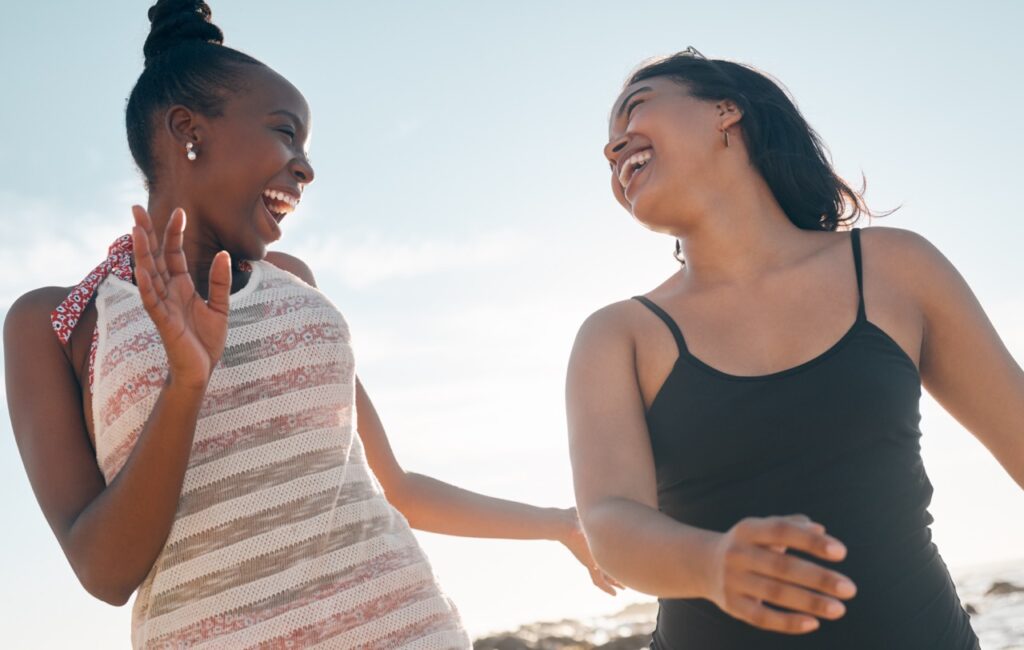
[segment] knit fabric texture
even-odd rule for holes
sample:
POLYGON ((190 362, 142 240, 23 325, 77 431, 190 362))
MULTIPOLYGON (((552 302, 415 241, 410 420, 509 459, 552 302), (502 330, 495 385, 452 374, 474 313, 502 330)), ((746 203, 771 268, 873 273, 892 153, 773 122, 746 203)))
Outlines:
MULTIPOLYGON (((444 594, 406 519, 389 503, 369 467, 355 425, 355 365, 348 326, 341 314, 321 292, 268 262, 255 261, 247 285, 231 296, 227 343, 204 398, 173 527, 151 571, 137 591, 132 612, 133 648, 409 648, 446 650, 472 647, 454 605, 444 594)), ((160 337, 142 304, 136 286, 112 273, 96 289, 97 339, 93 403, 98 463, 108 485, 124 465, 165 383, 168 362, 160 337)))

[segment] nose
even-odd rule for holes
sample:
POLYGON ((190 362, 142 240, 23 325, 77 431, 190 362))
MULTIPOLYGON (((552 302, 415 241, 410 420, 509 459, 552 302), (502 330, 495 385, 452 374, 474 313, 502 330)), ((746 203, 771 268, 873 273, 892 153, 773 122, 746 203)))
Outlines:
POLYGON ((614 163, 616 155, 628 144, 628 136, 624 135, 618 138, 614 138, 608 142, 608 143, 604 148, 604 156, 610 161, 614 163))
POLYGON ((307 157, 303 155, 294 159, 291 166, 291 174, 302 184, 307 185, 313 182, 315 177, 315 173, 313 168, 307 157))

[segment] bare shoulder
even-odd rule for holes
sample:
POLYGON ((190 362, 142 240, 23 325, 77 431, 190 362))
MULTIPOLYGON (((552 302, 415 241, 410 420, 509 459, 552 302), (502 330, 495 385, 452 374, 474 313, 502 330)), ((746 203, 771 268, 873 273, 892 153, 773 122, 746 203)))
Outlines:
POLYGON ((50 286, 29 291, 17 299, 10 307, 4 321, 3 343, 8 381, 24 372, 41 373, 51 377, 54 372, 74 374, 74 365, 70 346, 62 344, 54 333, 50 318, 51 313, 67 295, 71 288, 50 286))
POLYGON ((874 226, 862 229, 862 240, 866 265, 870 264, 880 271, 890 282, 894 282, 924 303, 934 299, 944 291, 943 281, 960 276, 952 264, 938 248, 922 235, 910 230, 892 227, 874 226))
POLYGON ((941 255, 936 247, 925 237, 919 233, 908 229, 886 226, 873 226, 861 229, 862 241, 866 247, 871 247, 871 252, 880 256, 882 260, 890 262, 894 267, 898 267, 902 257, 909 255, 913 258, 907 261, 918 262, 931 260, 936 261, 941 255))
MULTIPOLYGON (((31 338, 38 340, 40 332, 51 333, 52 329, 50 314, 64 299, 72 288, 66 287, 49 286, 32 290, 22 295, 11 305, 5 318, 4 331, 5 344, 17 341, 25 341, 31 338)), ((56 342, 57 338, 52 333, 48 335, 56 342)))
POLYGON ((268 251, 266 255, 265 260, 278 267, 289 272, 298 277, 311 286, 316 287, 315 279, 309 266, 298 257, 283 252, 275 251, 268 251))
MULTIPOLYGON (((660 327, 660 320, 653 318, 649 308, 636 300, 631 298, 618 301, 605 306, 591 314, 584 322, 580 328, 577 341, 586 340, 596 345, 626 345, 631 351, 636 348, 637 341, 645 339, 660 327)), ((678 283, 682 275, 678 271, 643 295, 658 305, 667 296, 679 291, 678 283)))
POLYGON ((636 300, 622 300, 602 307, 587 317, 580 327, 577 337, 577 341, 586 341, 598 345, 631 341, 636 314, 635 308, 636 300))

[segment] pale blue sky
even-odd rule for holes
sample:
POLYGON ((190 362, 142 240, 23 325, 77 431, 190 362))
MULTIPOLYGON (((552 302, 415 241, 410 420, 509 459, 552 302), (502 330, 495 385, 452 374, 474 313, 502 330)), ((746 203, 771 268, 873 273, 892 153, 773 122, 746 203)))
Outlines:
MULTIPOLYGON (((947 255, 971 284, 1018 361, 1024 360, 1024 304, 1019 193, 1024 137, 1015 114, 1022 102, 1024 3, 518 2, 365 3, 220 0, 211 4, 230 45, 249 52, 287 76, 308 97, 314 116, 312 158, 319 175, 298 212, 286 219, 280 248, 307 259, 324 290, 352 322, 361 374, 377 404, 403 465, 482 492, 549 505, 569 505, 572 499, 562 402, 565 363, 576 328, 587 314, 605 304, 647 290, 674 270, 670 240, 644 231, 613 201, 602 155, 608 110, 626 74, 643 58, 695 46, 707 55, 752 63, 783 81, 829 146, 840 174, 856 182, 866 173, 869 203, 877 209, 905 206, 881 223, 920 231, 947 255)), ((6 7, 0 33, 4 101, 0 109, 0 205, 0 317, 17 295, 38 285, 75 283, 103 257, 108 242, 129 228, 129 204, 145 198, 125 143, 122 107, 140 70, 148 2, 118 0, 102 3, 22 2, 6 7)), ((78 585, 34 502, 6 418, 0 420, 0 503, 10 526, 1 546, 0 625, 8 647, 128 647, 128 612, 92 600, 78 585)), ((420 535, 442 581, 476 634, 536 619, 603 613, 642 597, 632 592, 613 600, 591 587, 565 551, 552 544, 475 541, 420 535)), ((934 485, 935 540, 953 568, 1024 557, 1024 496, 981 447, 928 397, 923 401, 924 459, 934 485)))

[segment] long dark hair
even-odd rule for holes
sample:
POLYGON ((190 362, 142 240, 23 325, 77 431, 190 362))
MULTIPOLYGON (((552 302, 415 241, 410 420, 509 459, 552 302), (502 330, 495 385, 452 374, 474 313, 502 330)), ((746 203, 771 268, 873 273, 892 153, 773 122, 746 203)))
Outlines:
POLYGON ((732 100, 742 110, 741 131, 752 163, 763 177, 788 218, 800 229, 830 231, 850 227, 862 216, 883 216, 870 212, 863 198, 866 181, 860 191, 855 191, 833 170, 827 149, 816 132, 806 121, 792 100, 778 83, 752 67, 724 60, 708 59, 691 49, 644 64, 631 75, 625 86, 654 77, 667 77, 683 85, 693 97, 709 101, 732 100))
POLYGON ((206 116, 219 116, 228 95, 241 89, 240 65, 263 65, 260 61, 222 44, 224 36, 221 30, 211 22, 211 9, 203 0, 160 0, 147 12, 152 28, 144 46, 145 66, 128 99, 126 110, 127 137, 131 153, 151 190, 156 181, 156 172, 152 149, 152 141, 158 113, 178 103, 206 116))

